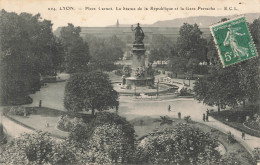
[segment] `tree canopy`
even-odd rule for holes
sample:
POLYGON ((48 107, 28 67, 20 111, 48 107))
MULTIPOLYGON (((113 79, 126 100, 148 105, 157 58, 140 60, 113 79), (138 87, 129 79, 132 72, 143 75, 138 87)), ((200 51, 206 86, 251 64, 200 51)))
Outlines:
POLYGON ((118 98, 118 93, 114 90, 108 77, 109 76, 105 74, 100 72, 90 72, 86 73, 77 73, 72 75, 68 81, 65 88, 64 105, 65 107, 68 111, 77 112, 84 110, 88 111, 91 110, 93 115, 95 110, 101 111, 116 107, 119 105, 118 98))
POLYGON ((136 159, 139 163, 148 164, 152 163, 153 164, 200 164, 207 163, 212 164, 213 162, 217 162, 220 158, 220 154, 216 148, 218 144, 217 140, 211 137, 210 134, 202 132, 202 131, 186 124, 178 124, 175 128, 171 129, 167 129, 162 132, 152 133, 148 136, 143 139, 138 146, 136 153, 137 158, 136 159))
POLYGON ((30 94, 40 89, 40 75, 53 75, 55 71, 60 64, 62 60, 63 49, 52 33, 52 24, 50 21, 41 19, 40 14, 33 15, 28 13, 23 13, 19 14, 6 12, 5 10, 1 10, 0 25, 0 33, 1 37, 0 42, 0 66, 1 92, 1 100, 2 104, 11 104, 16 102, 14 101, 20 98, 24 98, 30 94))
POLYGON ((160 35, 153 36, 151 44, 151 48, 150 53, 148 59, 150 63, 153 63, 155 61, 162 61, 160 62, 167 60, 169 57, 173 48, 173 42, 168 38, 163 35, 160 34, 160 35))
POLYGON ((76 151, 70 144, 65 141, 58 143, 54 140, 51 137, 48 133, 42 132, 38 132, 30 134, 26 133, 19 137, 15 138, 13 142, 2 148, 2 150, 0 153, 0 162, 6 164, 40 164, 38 165, 47 164, 70 164, 76 162, 76 154, 75 156, 76 151))
POLYGON ((95 70, 99 69, 101 71, 111 71, 115 69, 114 62, 119 60, 123 58, 124 50, 126 46, 126 44, 115 35, 112 36, 107 38, 98 38, 94 36, 90 35, 86 35, 84 38, 88 43, 91 57, 90 64, 94 69, 95 70))
MULTIPOLYGON (((224 68, 222 66, 219 59, 218 59, 216 50, 214 47, 214 43, 211 43, 212 50, 211 51, 211 64, 209 71, 209 75, 196 81, 195 84, 194 89, 197 99, 208 105, 217 105, 219 111, 221 107, 229 106, 233 107, 239 105, 242 101, 244 105, 247 99, 251 103, 255 103, 259 100, 260 86, 259 66, 260 67, 259 57, 245 61, 235 65, 224 68)), ((249 25, 251 32, 252 36, 257 36, 260 34, 259 30, 256 29, 260 25, 260 20, 256 19, 253 23, 249 25)), ((253 37, 254 43, 258 46, 259 42, 257 37, 253 37)))
POLYGON ((87 70, 87 65, 90 59, 88 43, 84 42, 80 35, 81 29, 80 27, 74 27, 74 25, 69 23, 68 26, 62 28, 60 33, 60 37, 63 44, 65 48, 65 55, 66 53, 65 60, 65 67, 67 72, 69 73, 73 73, 85 71, 87 70))

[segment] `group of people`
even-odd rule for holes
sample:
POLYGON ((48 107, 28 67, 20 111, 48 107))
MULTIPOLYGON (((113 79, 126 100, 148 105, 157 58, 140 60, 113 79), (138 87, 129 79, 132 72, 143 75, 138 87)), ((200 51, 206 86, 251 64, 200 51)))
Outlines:
MULTIPOLYGON (((169 105, 168 108, 168 112, 171 112, 171 105, 169 105)), ((178 112, 178 118, 181 119, 181 114, 182 113, 178 112)))
POLYGON ((209 119, 208 121, 209 115, 209 110, 207 108, 206 115, 204 112, 203 116, 203 120, 204 122, 207 121, 208 123, 209 119))

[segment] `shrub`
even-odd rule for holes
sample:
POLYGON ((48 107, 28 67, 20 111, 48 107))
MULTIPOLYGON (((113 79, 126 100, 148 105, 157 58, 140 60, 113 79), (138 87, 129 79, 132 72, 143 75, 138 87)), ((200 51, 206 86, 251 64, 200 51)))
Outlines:
POLYGON ((192 96, 191 91, 186 88, 183 87, 180 91, 179 97, 180 96, 192 96))
POLYGON ((184 120, 188 123, 190 123, 192 121, 190 116, 184 116, 184 120))
POLYGON ((229 131, 227 134, 227 141, 231 144, 235 143, 236 141, 233 134, 229 131))
POLYGON ((123 75, 123 73, 122 69, 117 69, 115 72, 116 75, 121 76, 123 75))
POLYGON ((129 143, 128 137, 125 132, 122 126, 123 125, 111 124, 108 123, 103 125, 97 126, 91 137, 89 141, 88 149, 86 154, 88 157, 88 161, 90 161, 86 163, 105 164, 118 164, 116 163, 122 164, 127 163, 131 161, 131 157, 133 153, 133 149, 134 149, 133 145, 129 143))
POLYGON ((19 137, 15 139, 3 149, 3 152, 0 152, 0 162, 4 163, 5 164, 41 164, 39 165, 46 164, 58 164, 75 163, 75 154, 73 154, 77 151, 72 149, 68 143, 64 142, 58 143, 52 139, 48 133, 44 132, 36 132, 38 133, 34 133, 30 134, 26 133, 19 137))
POLYGON ((130 84, 127 84, 126 89, 131 89, 132 88, 130 84))
POLYGON ((81 118, 74 117, 73 119, 71 118, 67 115, 63 116, 64 115, 60 116, 57 124, 57 127, 62 130, 65 131, 69 132, 70 131, 77 125, 79 125, 77 124, 83 125, 85 124, 81 118))
POLYGON ((167 129, 162 132, 153 133, 143 139, 139 144, 135 153, 136 153, 134 158, 137 162, 134 163, 151 164, 207 164, 206 162, 212 164, 220 159, 220 154, 216 148, 218 144, 217 140, 211 137, 209 133, 205 133, 202 131, 187 124, 177 124, 176 128, 171 129, 167 129))
POLYGON ((25 107, 17 106, 19 107, 11 107, 8 113, 12 115, 26 116, 30 114, 31 113, 29 109, 25 107))
POLYGON ((50 158, 50 160, 51 164, 56 165, 73 164, 76 162, 76 157, 75 152, 71 146, 71 145, 68 141, 64 141, 66 142, 59 143, 53 146, 52 151, 50 158))
POLYGON ((97 127, 97 126, 101 126, 105 124, 112 124, 121 125, 123 129, 123 130, 126 134, 132 144, 133 144, 134 136, 134 127, 124 118, 115 113, 104 112, 100 112, 98 113, 97 113, 96 117, 93 121, 92 126, 97 127))
POLYGON ((222 111, 218 113, 219 112, 213 112, 212 111, 211 116, 218 118, 216 119, 226 120, 224 119, 228 118, 229 122, 238 122, 242 123, 246 121, 246 116, 249 116, 250 119, 254 114, 254 113, 255 112, 246 110, 242 111, 228 110, 224 110, 226 111, 222 111))

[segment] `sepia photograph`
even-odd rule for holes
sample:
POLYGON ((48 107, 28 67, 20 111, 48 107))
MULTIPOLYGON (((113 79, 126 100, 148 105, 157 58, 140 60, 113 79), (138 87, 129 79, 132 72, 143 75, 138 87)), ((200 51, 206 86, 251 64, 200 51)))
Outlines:
POLYGON ((260 0, 199 0, 193 1, 185 0, 21 0, 0 0, 0 165, 111 165, 145 165, 149 164, 166 165, 260 165, 260 4, 260 0))

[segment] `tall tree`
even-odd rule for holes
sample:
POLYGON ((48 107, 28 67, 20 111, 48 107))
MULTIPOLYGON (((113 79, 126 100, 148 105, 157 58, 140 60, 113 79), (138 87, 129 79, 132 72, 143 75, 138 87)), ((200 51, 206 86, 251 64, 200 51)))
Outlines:
POLYGON ((0 41, 1 69, 0 75, 1 83, 0 90, 1 88, 1 102, 4 104, 22 104, 27 102, 28 94, 34 92, 40 88, 40 74, 43 75, 50 74, 52 71, 51 52, 51 43, 53 36, 52 29, 52 25, 50 21, 46 20, 41 20, 40 14, 34 15, 26 13, 22 13, 19 15, 15 13, 9 13, 1 9, 0 26, 0 33, 1 37, 0 41))
POLYGON ((152 63, 155 61, 161 61, 161 65, 163 60, 164 61, 168 59, 171 54, 171 53, 173 42, 168 38, 163 35, 155 35, 157 36, 153 36, 151 46, 150 54, 148 58, 149 62, 152 63))
POLYGON ((90 63, 94 70, 107 71, 111 71, 115 69, 116 68, 114 64, 114 62, 123 58, 123 50, 124 50, 126 46, 124 42, 122 42, 119 38, 114 35, 112 37, 106 38, 98 38, 94 36, 89 35, 85 35, 85 40, 89 43, 90 51, 91 58, 90 63))
MULTIPOLYGON (((186 67, 188 72, 189 71, 191 74, 195 73, 199 73, 200 69, 199 71, 200 64, 205 62, 210 63, 208 62, 207 53, 208 49, 207 47, 207 43, 206 39, 202 38, 202 33, 198 25, 196 24, 192 25, 185 23, 180 27, 179 34, 180 35, 177 39, 176 51, 176 55, 180 56, 183 58, 187 59, 186 67)), ((176 56, 172 56, 173 60, 172 60, 173 62, 175 57, 176 59, 176 56)))
POLYGON ((90 72, 88 73, 78 73, 71 76, 66 85, 65 90, 64 105, 67 110, 73 112, 78 112, 84 110, 88 111, 91 110, 93 115, 94 115, 95 110, 101 111, 116 107, 119 105, 118 98, 118 93, 114 90, 108 77, 109 76, 105 74, 100 72, 90 72))
MULTIPOLYGON (((213 48, 212 53, 214 60, 211 60, 213 65, 211 67, 208 76, 199 80, 195 82, 194 90, 196 94, 196 98, 201 101, 209 105, 217 105, 219 110, 221 106, 235 106, 241 103, 242 101, 245 106, 245 101, 247 100, 252 103, 256 103, 259 99, 260 87, 259 65, 260 65, 259 57, 242 62, 233 66, 230 66, 224 69, 223 69, 219 59, 214 58, 216 55, 215 49, 213 48)), ((260 24, 258 19, 249 25, 251 32, 252 36, 258 36, 260 33, 257 28, 260 24)), ((257 37, 253 37, 253 38, 257 46, 259 40, 257 37)))
POLYGON ((178 73, 183 73, 187 71, 186 66, 186 65, 188 61, 185 57, 177 55, 174 55, 169 58, 168 66, 170 70, 174 73, 175 73, 175 77, 178 77, 178 73))
POLYGON ((195 82, 194 90, 196 95, 196 99, 203 102, 204 103, 211 106, 215 105, 218 106, 218 110, 219 112, 221 107, 230 106, 234 107, 239 104, 244 98, 244 94, 245 94, 243 90, 241 90, 239 83, 239 73, 238 71, 240 66, 231 66, 227 68, 224 69, 220 63, 218 65, 214 66, 210 69, 210 73, 209 75, 204 77, 205 78, 201 78, 195 82))
POLYGON ((65 55, 66 71, 69 73, 74 73, 84 71, 88 70, 87 69, 87 65, 90 59, 89 50, 88 44, 85 42, 83 42, 83 40, 80 36, 81 28, 79 27, 74 27, 74 25, 69 23, 67 27, 63 27, 61 30, 60 35, 61 40, 65 48, 65 52, 66 56, 65 55))
POLYGON ((54 37, 52 41, 51 48, 51 57, 52 65, 55 77, 57 74, 58 69, 59 71, 63 71, 64 69, 64 64, 65 56, 64 47, 60 39, 56 37, 54 37))

